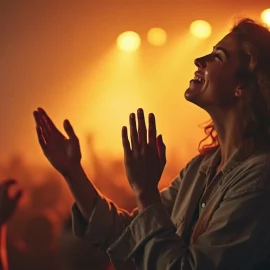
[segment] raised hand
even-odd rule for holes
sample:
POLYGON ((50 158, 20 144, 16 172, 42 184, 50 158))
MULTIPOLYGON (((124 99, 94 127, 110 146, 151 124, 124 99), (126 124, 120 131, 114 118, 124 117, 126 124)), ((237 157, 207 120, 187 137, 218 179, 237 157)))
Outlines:
POLYGON ((130 131, 131 145, 129 141, 127 127, 123 127, 122 132, 122 140, 124 151, 124 158, 127 177, 134 192, 144 192, 156 190, 165 166, 166 164, 166 148, 163 142, 161 134, 157 137, 155 118, 154 114, 149 114, 149 122, 148 133, 147 130, 143 110, 139 109, 137 113, 138 123, 138 131, 136 124, 136 117, 133 112, 130 116, 130 131), (147 138, 147 132, 148 134, 148 141, 147 138))
POLYGON ((38 110, 33 113, 35 119, 36 125, 36 129, 39 143, 45 155, 51 164, 63 175, 68 174, 70 170, 80 166, 81 156, 80 146, 79 141, 69 121, 65 120, 63 125, 68 137, 65 137, 56 127, 52 121, 43 109, 39 108, 38 110))
POLYGON ((16 209, 19 199, 21 198, 22 192, 21 190, 17 191, 15 195, 14 196, 10 196, 9 194, 9 190, 11 186, 15 185, 17 183, 14 179, 10 179, 5 181, 0 184, 0 226, 4 225, 11 217, 14 213, 16 209))

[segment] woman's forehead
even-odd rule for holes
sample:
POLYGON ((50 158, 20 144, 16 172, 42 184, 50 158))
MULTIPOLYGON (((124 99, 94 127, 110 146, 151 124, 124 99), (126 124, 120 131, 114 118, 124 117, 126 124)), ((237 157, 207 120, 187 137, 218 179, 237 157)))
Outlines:
POLYGON ((218 42, 216 46, 219 47, 225 47, 223 48, 234 50, 238 50, 239 46, 239 41, 236 34, 237 33, 231 32, 226 35, 218 42))

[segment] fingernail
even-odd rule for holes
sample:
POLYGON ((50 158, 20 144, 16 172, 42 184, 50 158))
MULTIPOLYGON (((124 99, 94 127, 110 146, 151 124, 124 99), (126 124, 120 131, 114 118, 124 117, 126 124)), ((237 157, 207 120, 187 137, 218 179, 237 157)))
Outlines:
POLYGON ((138 114, 142 115, 143 113, 143 109, 141 108, 139 108, 137 112, 138 112, 138 114))
POLYGON ((134 119, 135 118, 135 114, 133 113, 131 113, 130 116, 131 119, 134 119))

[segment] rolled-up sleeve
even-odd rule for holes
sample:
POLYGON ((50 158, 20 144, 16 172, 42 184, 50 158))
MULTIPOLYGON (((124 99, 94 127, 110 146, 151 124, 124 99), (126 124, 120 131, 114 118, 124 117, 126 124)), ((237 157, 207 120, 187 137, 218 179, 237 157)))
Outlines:
MULTIPOLYGON (((83 218, 76 204, 76 203, 72 206, 72 210, 73 232, 78 238, 82 238, 87 239, 94 244, 99 245, 103 249, 108 249, 123 232, 131 222, 138 214, 137 207, 130 213, 118 207, 111 201, 102 195, 98 195, 96 203, 92 213, 89 220, 87 221, 83 218)), ((166 210, 167 214, 170 214, 172 210, 182 177, 183 171, 176 177, 169 187, 161 191, 161 197, 163 205, 166 210)))
POLYGON ((102 196, 98 195, 95 206, 88 222, 82 216, 76 204, 76 202, 72 207, 73 233, 79 238, 83 238, 88 240, 94 244, 100 245, 100 247, 105 249, 109 247, 119 236, 129 224, 137 213, 136 208, 132 213, 128 213, 128 212, 118 207, 112 202, 106 198, 102 196))
POLYGON ((188 270, 212 270, 217 269, 222 270, 229 269, 234 270, 247 269, 254 269, 261 261, 265 260, 270 248, 270 236, 269 232, 270 224, 270 216, 265 210, 266 205, 270 205, 270 191, 256 190, 243 191, 227 196, 215 213, 206 231, 192 244, 188 247, 180 236, 176 234, 176 229, 162 203, 150 206, 137 216, 125 230, 121 236, 107 251, 116 270, 121 261, 132 259, 139 269, 148 270, 179 270, 183 269, 188 270))

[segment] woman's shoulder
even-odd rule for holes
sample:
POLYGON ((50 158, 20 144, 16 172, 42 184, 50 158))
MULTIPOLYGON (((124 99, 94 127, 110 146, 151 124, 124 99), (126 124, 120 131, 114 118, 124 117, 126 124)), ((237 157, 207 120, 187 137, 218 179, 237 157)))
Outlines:
POLYGON ((252 190, 254 189, 256 190, 261 189, 270 191, 270 151, 266 151, 266 149, 258 149, 252 153, 250 156, 240 160, 239 162, 232 171, 225 175, 224 179, 232 182, 235 190, 240 189, 252 190))
POLYGON ((245 168, 247 170, 252 170, 257 169, 267 171, 265 170, 270 170, 270 149, 266 148, 257 148, 259 149, 255 149, 250 155, 243 159, 241 161, 240 167, 243 168, 245 168))

